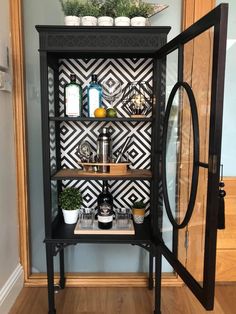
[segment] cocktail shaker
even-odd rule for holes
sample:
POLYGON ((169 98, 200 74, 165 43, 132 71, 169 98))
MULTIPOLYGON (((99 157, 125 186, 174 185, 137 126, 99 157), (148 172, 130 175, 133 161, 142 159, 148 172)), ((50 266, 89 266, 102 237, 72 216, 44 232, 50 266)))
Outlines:
MULTIPOLYGON (((97 156, 98 162, 104 163, 111 162, 112 156, 112 143, 111 138, 109 133, 109 129, 106 127, 102 127, 100 131, 100 133, 97 140, 97 156)), ((109 166, 105 166, 107 165, 103 166, 99 166, 98 168, 98 172, 102 172, 104 173, 109 172, 109 166)))

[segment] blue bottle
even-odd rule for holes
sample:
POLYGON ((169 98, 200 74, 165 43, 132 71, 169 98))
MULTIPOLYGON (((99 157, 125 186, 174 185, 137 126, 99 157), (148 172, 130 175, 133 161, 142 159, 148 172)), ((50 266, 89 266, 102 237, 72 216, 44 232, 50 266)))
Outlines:
POLYGON ((92 80, 87 89, 88 103, 88 117, 94 117, 94 111, 98 108, 102 106, 102 88, 100 84, 98 83, 96 74, 92 74, 92 80))

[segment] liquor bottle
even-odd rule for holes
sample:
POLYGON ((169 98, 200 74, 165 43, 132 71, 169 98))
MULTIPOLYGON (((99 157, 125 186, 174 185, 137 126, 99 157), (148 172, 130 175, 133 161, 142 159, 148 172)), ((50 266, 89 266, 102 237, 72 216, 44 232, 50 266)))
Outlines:
POLYGON ((76 76, 73 72, 70 75, 70 83, 66 84, 65 87, 64 91, 65 99, 65 112, 66 116, 72 117, 76 117, 81 116, 82 112, 82 89, 80 85, 81 84, 76 83, 76 76))
POLYGON ((102 103, 102 88, 98 82, 97 81, 97 76, 96 74, 92 74, 92 80, 89 85, 87 89, 88 103, 88 116, 90 117, 94 117, 94 112, 97 108, 101 107, 102 103))
POLYGON ((98 212, 97 216, 98 220, 98 228, 103 229, 108 229, 112 228, 113 220, 113 198, 110 192, 109 193, 108 181, 104 179, 103 184, 102 193, 100 193, 97 200, 98 206, 98 212))

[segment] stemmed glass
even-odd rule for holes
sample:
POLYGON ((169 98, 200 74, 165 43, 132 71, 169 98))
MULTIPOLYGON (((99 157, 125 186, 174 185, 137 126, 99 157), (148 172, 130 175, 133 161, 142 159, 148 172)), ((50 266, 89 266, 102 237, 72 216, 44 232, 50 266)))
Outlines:
POLYGON ((106 100, 110 102, 110 106, 113 107, 113 104, 115 100, 120 98, 122 94, 122 85, 120 81, 117 81, 110 78, 111 79, 106 80, 102 82, 103 96, 106 100))

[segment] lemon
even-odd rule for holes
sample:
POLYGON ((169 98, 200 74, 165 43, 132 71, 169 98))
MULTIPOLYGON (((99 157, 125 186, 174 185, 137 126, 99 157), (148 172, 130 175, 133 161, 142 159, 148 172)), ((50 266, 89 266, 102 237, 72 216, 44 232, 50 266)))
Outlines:
POLYGON ((105 118, 106 116, 106 110, 103 108, 97 108, 94 112, 94 116, 98 118, 105 118))
POLYGON ((110 118, 112 118, 117 117, 117 113, 115 109, 113 108, 108 108, 106 111, 106 116, 110 118))

